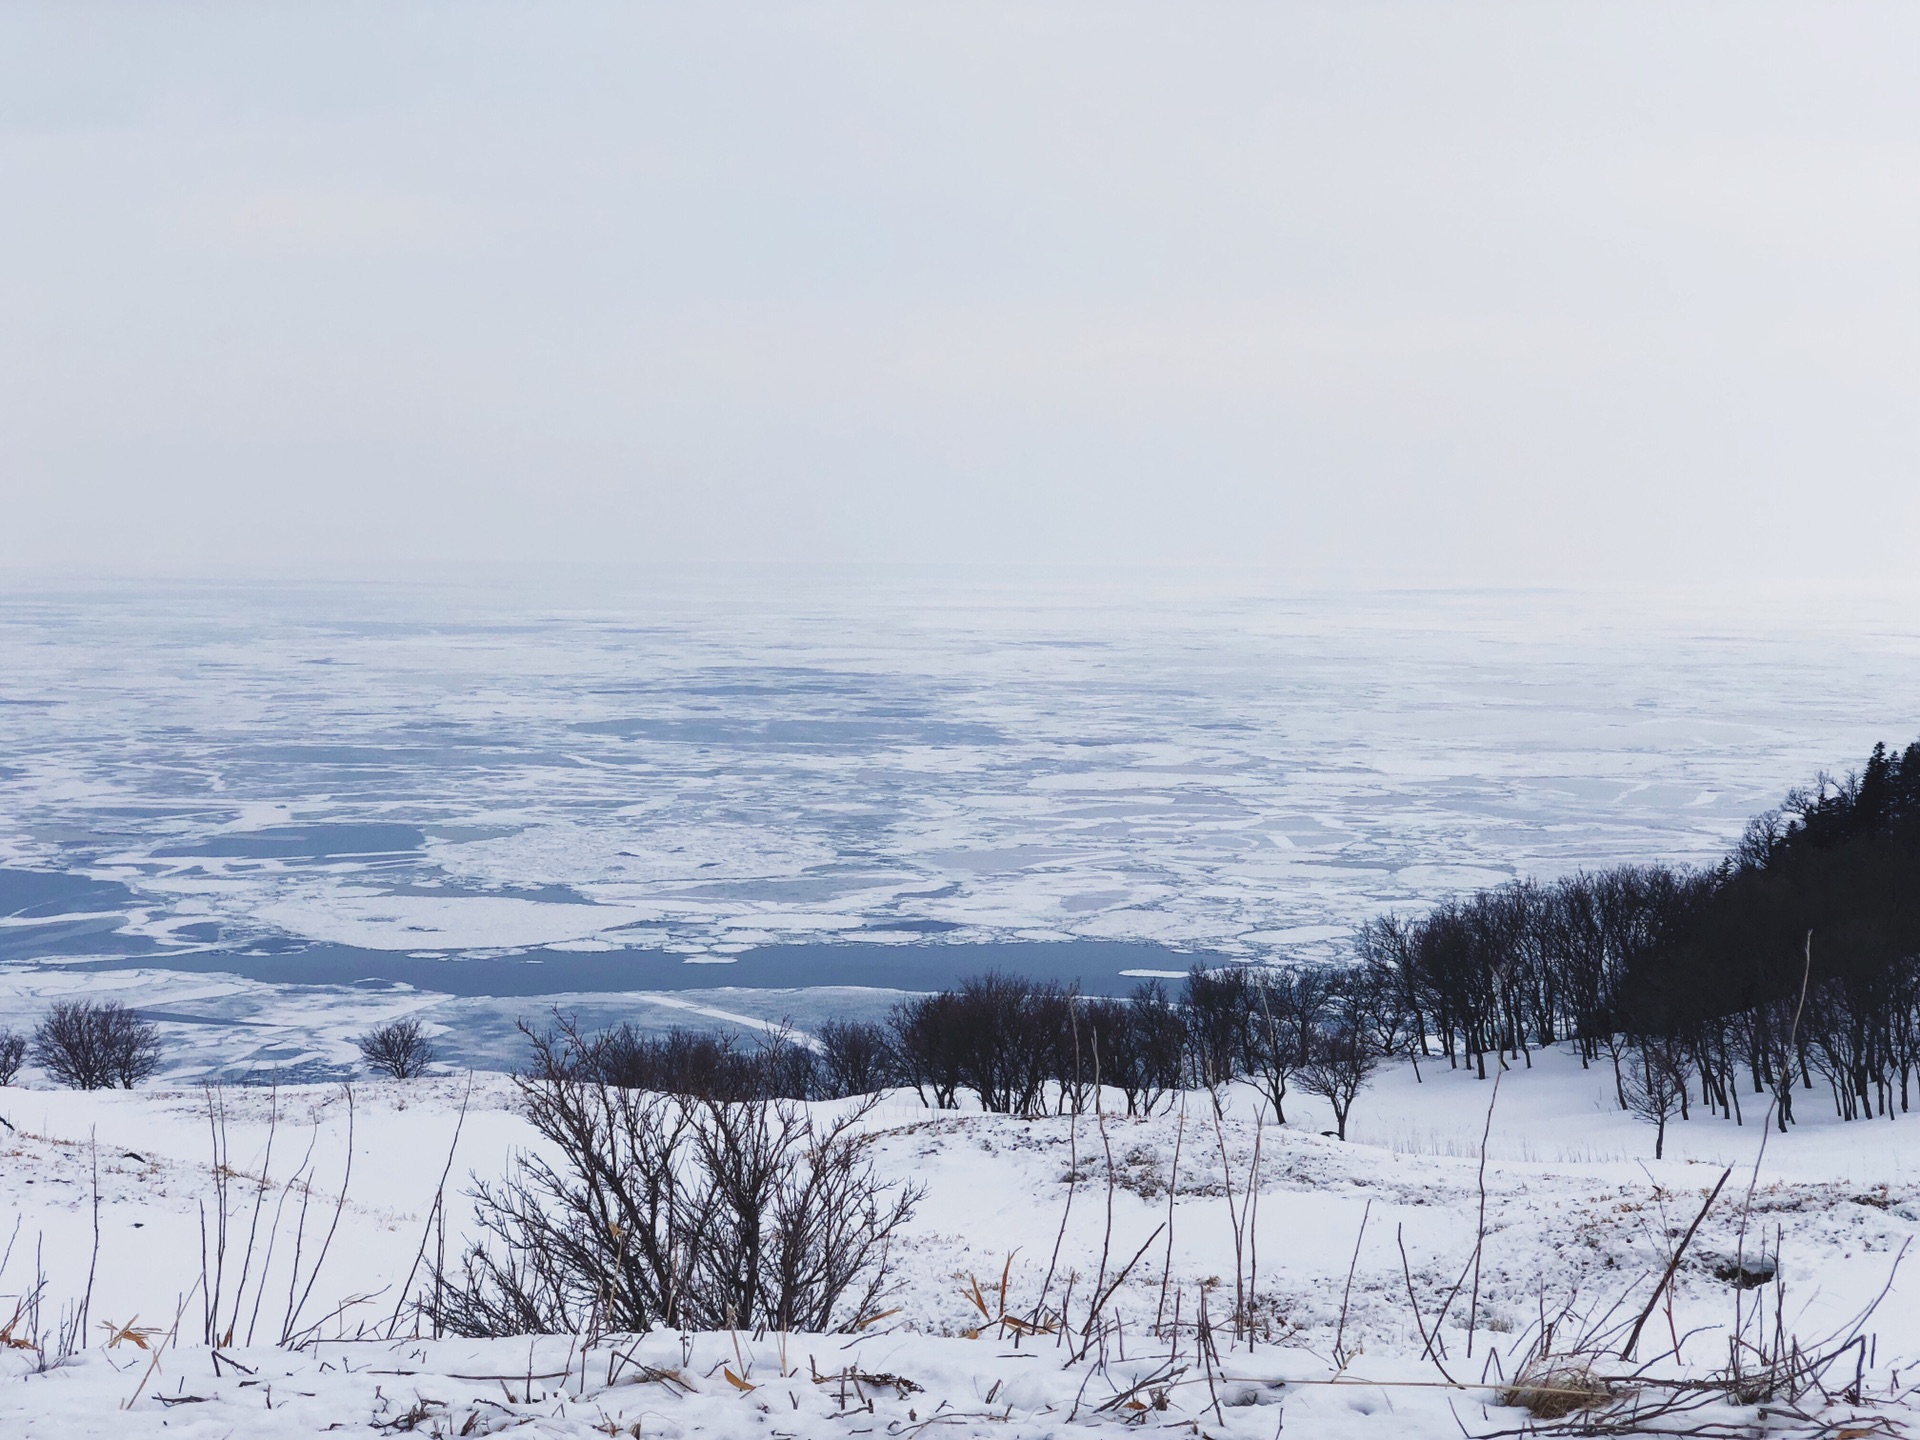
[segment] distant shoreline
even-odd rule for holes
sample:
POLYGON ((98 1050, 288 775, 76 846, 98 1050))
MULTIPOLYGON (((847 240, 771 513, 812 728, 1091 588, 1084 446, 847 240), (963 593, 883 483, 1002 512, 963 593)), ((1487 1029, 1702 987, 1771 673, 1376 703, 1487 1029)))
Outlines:
POLYGON ((212 951, 149 954, 59 964, 61 971, 118 971, 149 969, 234 975, 267 984, 349 986, 392 984, 459 998, 536 998, 544 996, 723 989, 785 990, 852 986, 905 991, 942 989, 985 970, 999 969, 1041 980, 1079 984, 1084 993, 1122 995, 1133 989, 1141 970, 1181 973, 1195 963, 1211 966, 1232 963, 1225 955, 1138 942, 1063 940, 936 943, 814 943, 757 947, 732 956, 696 955, 645 949, 588 952, 536 949, 507 956, 482 958, 398 953, 322 943, 272 955, 212 951))

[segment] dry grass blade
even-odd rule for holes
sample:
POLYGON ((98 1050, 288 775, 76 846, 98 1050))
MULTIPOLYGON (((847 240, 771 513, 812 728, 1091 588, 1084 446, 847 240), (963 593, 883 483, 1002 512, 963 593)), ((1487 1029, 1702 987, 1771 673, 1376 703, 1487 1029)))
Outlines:
POLYGON ((1179 1382, 1190 1366, 1175 1364, 1170 1358, 1156 1369, 1096 1407, 1094 1413, 1128 1411, 1139 1415, 1147 1410, 1164 1411, 1168 1408, 1168 1391, 1179 1382))
POLYGON ((694 1388, 679 1371, 640 1364, 637 1368, 636 1383, 649 1383, 660 1384, 671 1392, 686 1394, 693 1393, 694 1388))
POLYGON ((906 1377, 889 1372, 870 1372, 848 1367, 826 1375, 812 1370, 811 1381, 816 1385, 853 1383, 862 1386, 893 1389, 902 1400, 925 1389, 922 1385, 906 1377))
POLYGON ((985 1300, 982 1288, 976 1276, 969 1275, 969 1288, 962 1291, 963 1298, 967 1299, 983 1316, 991 1320, 993 1312, 985 1300))
POLYGON ((1535 1362, 1523 1369, 1511 1385, 1498 1394, 1500 1406, 1522 1408, 1535 1420, 1556 1421, 1610 1404, 1618 1394, 1613 1384, 1598 1375, 1581 1360, 1570 1357, 1554 1357, 1535 1362))
POLYGON ((177 1310, 175 1322, 165 1338, 151 1352, 151 1359, 134 1392, 121 1406, 122 1410, 132 1409, 159 1366, 162 1355, 170 1342, 177 1338, 181 1320, 185 1313, 187 1305, 191 1302, 204 1281, 204 1274, 181 1299, 177 1310))
POLYGON ((14 1335, 14 1331, 24 1317, 25 1301, 17 1303, 15 1312, 5 1325, 0 1327, 0 1347, 24 1350, 37 1350, 37 1345, 30 1339, 14 1335))
POLYGON ((159 1327, 142 1327, 137 1325, 138 1315, 123 1326, 110 1321, 102 1321, 99 1326, 108 1332, 107 1348, 114 1348, 124 1342, 132 1344, 142 1350, 149 1350, 149 1340, 163 1333, 159 1327))
MULTIPOLYGON (((989 1328, 998 1326, 1004 1331, 1011 1330, 1017 1337, 1054 1333, 1056 1325, 1040 1322, 1038 1306, 1032 1319, 1011 1315, 1006 1311, 1007 1277, 1012 1259, 1010 1255, 999 1288, 1000 1305, 998 1311, 987 1301, 984 1289, 976 1276, 968 1275, 968 1285, 961 1290, 961 1296, 981 1314, 982 1322, 979 1326, 962 1332, 968 1338, 976 1338, 989 1328)), ((898 1312, 897 1307, 874 1317, 868 1324, 898 1312)))

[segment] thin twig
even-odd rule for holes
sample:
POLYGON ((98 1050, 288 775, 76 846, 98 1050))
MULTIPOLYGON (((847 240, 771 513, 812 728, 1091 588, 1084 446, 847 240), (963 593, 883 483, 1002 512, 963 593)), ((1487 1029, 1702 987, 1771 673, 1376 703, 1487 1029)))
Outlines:
POLYGON ((1235 1203, 1230 1161, 1225 1143, 1222 1110, 1218 1090, 1211 1092, 1213 1113, 1218 1145, 1223 1164, 1223 1193, 1227 1204, 1235 1254, 1236 1286, 1236 1316, 1244 1311, 1244 1284, 1243 1235, 1238 1208, 1235 1203))
MULTIPOLYGON (((1102 1250, 1093 1288, 1094 1303, 1089 1312, 1083 1336, 1091 1332, 1100 1305, 1111 1249, 1117 1177, 1112 1155, 1110 1137, 1103 1110, 1099 1102, 1099 1089, 1102 1077, 1097 1031, 1090 1031, 1090 1043, 1093 1056, 1096 1122, 1102 1145, 1107 1173, 1107 1182, 1102 1250)), ((1063 1314, 1063 1324, 1071 1323, 1063 1314)))
POLYGON ((90 1139, 89 1143, 92 1169, 92 1246, 86 1290, 81 1304, 79 1334, 84 1338, 90 1317, 90 1308, 100 1247, 100 1198, 97 1150, 97 1133, 90 1129, 90 1139))
POLYGON ((398 1293, 396 1307, 388 1326, 387 1338, 392 1338, 429 1240, 433 1233, 435 1216, 439 1216, 444 1227, 444 1199, 446 1186, 464 1124, 474 1084, 474 1072, 470 1069, 454 1133, 436 1192, 436 1196, 410 1269, 398 1293))
POLYGON ((1182 1090, 1178 1126, 1168 1185, 1167 1249, 1166 1259, 1156 1312, 1155 1333, 1160 1333, 1165 1311, 1165 1305, 1173 1255, 1174 1237, 1174 1209, 1177 1192, 1178 1170, 1184 1133, 1187 1097, 1186 1091, 1182 1090))
POLYGON ((1622 1360, 1630 1358, 1646 1320, 1651 1316, 1661 1296, 1672 1280, 1687 1247, 1730 1175, 1732 1166, 1728 1166, 1723 1172, 1675 1250, 1666 1269, 1632 1328, 1627 1340, 1619 1353, 1622 1360))
POLYGON ((204 1280, 202 1275, 181 1299, 176 1314, 176 1319, 168 1335, 155 1349, 149 1365, 142 1377, 134 1393, 120 1408, 124 1410, 130 1409, 140 1396, 154 1371, 158 1368, 161 1356, 176 1336, 187 1305, 204 1280))
POLYGON ((1408 1260, 1405 1252, 1402 1227, 1396 1225, 1396 1239, 1403 1265, 1403 1269, 1409 1301, 1416 1325, 1425 1346, 1425 1357, 1431 1359, 1450 1385, 1455 1383, 1441 1362, 1441 1356, 1434 1353, 1434 1341, 1439 1338, 1437 1323, 1431 1340, 1424 1325, 1414 1293, 1408 1260))
MULTIPOLYGON (((1097 1292, 1089 1311, 1088 1326, 1089 1330, 1112 1296, 1126 1279, 1148 1248, 1159 1235, 1161 1226, 1156 1226, 1155 1230, 1139 1248, 1131 1259, 1119 1271, 1103 1292, 1097 1292)), ((1084 1347, 1080 1353, 1082 1359, 1087 1351, 1084 1347)))
MULTIPOLYGON (((236 1331, 257 1238, 257 1230, 266 1192, 271 1186, 271 1162, 277 1129, 278 1111, 277 1078, 270 1097, 269 1124, 243 1262, 225 1335, 230 1339, 236 1331)), ((264 1285, 264 1271, 259 1285, 264 1285)))
MULTIPOLYGON (((1054 1276, 1078 1181, 1077 1150, 1077 1130, 1078 1106, 1069 1110, 1069 1132, 1070 1162, 1068 1191, 1047 1272, 1030 1321, 1035 1327, 1039 1326, 1046 1299, 1054 1276)), ((1073 1010, 1069 1008, 1069 1019, 1073 1037, 1075 1085, 1079 1083, 1080 1068, 1077 1020, 1073 1010)), ((1065 1322, 1063 1309, 1063 1327, 1065 1322)))
MULTIPOLYGON (((355 1131, 355 1113, 352 1086, 342 1086, 348 1109, 347 1152, 344 1172, 333 1218, 300 1297, 286 1318, 281 1339, 284 1345, 295 1331, 298 1318, 308 1299, 326 1258, 345 1205, 352 1172, 355 1131)), ((295 1278, 297 1283, 298 1273, 296 1260, 295 1278)))
POLYGON ((1345 1285, 1337 1330, 1333 1348, 1334 1359, 1337 1366, 1344 1369, 1347 1359, 1343 1347, 1344 1330, 1347 1318, 1352 1283, 1371 1208, 1371 1197, 1363 1210, 1362 1222, 1356 1240, 1345 1285))
POLYGON ((1478 1217, 1476 1242, 1472 1262, 1473 1281, 1467 1337, 1467 1356, 1471 1359, 1474 1334, 1477 1323, 1477 1308, 1485 1233, 1486 1188, 1485 1181, 1487 1151, 1492 1119, 1501 1080, 1506 1068, 1503 1057, 1500 1068, 1496 1070, 1484 1127, 1479 1159, 1478 1182, 1478 1217))

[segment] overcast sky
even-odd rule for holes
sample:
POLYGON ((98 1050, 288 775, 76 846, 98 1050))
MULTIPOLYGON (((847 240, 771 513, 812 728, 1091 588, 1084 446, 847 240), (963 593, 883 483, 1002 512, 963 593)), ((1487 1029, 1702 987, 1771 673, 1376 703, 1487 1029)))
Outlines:
POLYGON ((1236 564, 1303 585, 1902 579, 1920 556, 1920 10, 1910 5, 1294 4, 378 4, 58 4, 0 8, 0 563, 213 570, 472 560, 899 560, 1236 564))

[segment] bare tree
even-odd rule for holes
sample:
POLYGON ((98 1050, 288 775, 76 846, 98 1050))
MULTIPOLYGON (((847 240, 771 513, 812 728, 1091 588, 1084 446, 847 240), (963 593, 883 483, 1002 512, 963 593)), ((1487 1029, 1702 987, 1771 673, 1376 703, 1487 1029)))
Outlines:
POLYGON ((1309 1061, 1320 1024, 1333 992, 1327 975, 1307 970, 1272 970, 1249 976, 1250 1025, 1245 1038, 1246 1070, 1273 1106, 1277 1124, 1285 1124, 1284 1103, 1290 1079, 1309 1061))
POLYGON ((1179 1001, 1191 1082, 1214 1093, 1244 1074, 1255 1013, 1250 975, 1246 967, 1232 966, 1212 971, 1196 963, 1189 972, 1179 1001))
POLYGON ((56 1001, 35 1031, 31 1047, 33 1060, 56 1082, 84 1090, 107 1089, 116 1085, 129 1089, 155 1072, 159 1066, 160 1050, 157 1028, 117 1002, 56 1001))
POLYGON ((364 1060, 374 1070, 401 1081, 423 1076, 436 1058, 436 1051, 427 1038, 422 1022, 414 1017, 390 1022, 361 1035, 357 1043, 364 1060))
POLYGON ((1311 1041, 1307 1060, 1296 1073, 1300 1088, 1326 1100, 1333 1110, 1338 1138, 1345 1141, 1351 1108, 1359 1093, 1369 1082, 1379 1065, 1380 1057, 1359 1027, 1337 1026, 1321 1030, 1311 1041))
MULTIPOLYGON (((1063 1072, 1062 1085, 1072 1091, 1076 1079, 1090 1081, 1091 1059, 1097 1055, 1101 1084, 1121 1090, 1129 1115, 1151 1114, 1165 1094, 1181 1085, 1184 1065, 1184 1023, 1159 980, 1150 980, 1136 986, 1127 999, 1095 997, 1081 1001, 1080 1025, 1084 1049, 1079 1077, 1063 1072)), ((1062 1057, 1071 1064, 1071 1053, 1062 1057)))
POLYGON ((1647 1036, 1631 1056, 1623 1080, 1623 1091, 1627 1109, 1638 1118, 1656 1126, 1655 1159, 1663 1158, 1665 1130, 1670 1119, 1681 1113, 1686 1097, 1686 1077, 1676 1049, 1670 1042, 1647 1036))
MULTIPOLYGON (((1161 1099, 1180 1089, 1183 1073, 1183 1059, 1186 1042, 1184 1024, 1178 1008, 1172 1003, 1159 979, 1151 979, 1135 987, 1130 997, 1129 1033, 1132 1077, 1138 1088, 1140 1113, 1151 1115, 1161 1099)), ((1127 1092, 1129 1114, 1134 1113, 1134 1092, 1127 1092)))
POLYGON ((894 1050, 906 1082, 913 1085, 925 1106, 930 1096, 933 1109, 956 1109, 963 1080, 960 1043, 960 998, 954 991, 944 991, 911 998, 896 1005, 890 1017, 894 1050))
POLYGON ((439 1326, 466 1335, 771 1327, 784 1330, 851 1330, 871 1321, 892 1274, 890 1240, 919 1202, 920 1189, 880 1183, 861 1124, 871 1105, 820 1125, 794 1100, 665 1094, 613 1085, 592 1061, 594 1043, 563 1020, 553 1034, 535 1035, 532 1070, 516 1079, 527 1116, 558 1158, 523 1153, 506 1181, 473 1190, 479 1236, 452 1273, 438 1272, 423 1303, 439 1326))
POLYGON ((0 1028, 0 1086, 13 1085, 24 1062, 27 1048, 27 1039, 8 1028, 0 1028))

